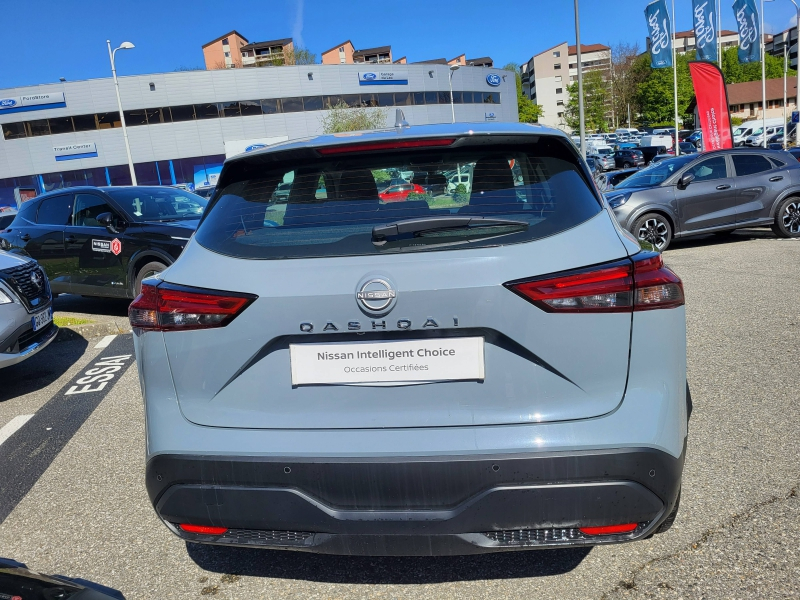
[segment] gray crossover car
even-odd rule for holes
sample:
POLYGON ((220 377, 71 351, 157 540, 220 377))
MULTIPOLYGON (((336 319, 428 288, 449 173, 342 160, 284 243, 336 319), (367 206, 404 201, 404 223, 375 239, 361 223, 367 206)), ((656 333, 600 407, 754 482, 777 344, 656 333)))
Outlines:
POLYGON ((521 123, 440 125, 332 135, 285 143, 225 161, 214 196, 195 234, 175 263, 144 285, 129 310, 146 413, 146 487, 157 514, 171 531, 187 541, 347 554, 388 555, 464 554, 529 548, 601 544, 637 540, 667 529, 676 515, 684 461, 688 411, 684 298, 681 280, 617 225, 570 140, 559 131, 521 123), (441 174, 461 168, 472 172, 470 192, 446 197, 418 194, 403 201, 381 202, 378 183, 397 170, 441 174), (285 198, 273 194, 283 183, 292 183, 285 198))
POLYGON ((47 277, 36 261, 0 250, 0 368, 7 367, 18 363, 36 354, 48 345, 56 336, 57 328, 53 322, 52 309, 52 297, 47 277))
POLYGON ((747 148, 686 155, 661 161, 628 178, 605 195, 621 225, 641 240, 649 242, 661 250, 666 249, 673 238, 710 233, 727 233, 737 228, 770 225, 778 237, 800 237, 800 162, 787 152, 747 148))

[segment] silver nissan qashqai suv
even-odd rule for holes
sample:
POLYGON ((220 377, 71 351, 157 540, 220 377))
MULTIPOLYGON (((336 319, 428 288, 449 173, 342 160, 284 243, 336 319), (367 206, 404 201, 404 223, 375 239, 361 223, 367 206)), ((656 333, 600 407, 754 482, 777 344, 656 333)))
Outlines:
POLYGON ((130 308, 147 425, 146 487, 156 512, 169 529, 186 541, 367 555, 441 555, 634 541, 670 527, 678 508, 688 419, 684 297, 681 279, 619 227, 567 136, 553 129, 514 123, 440 125, 337 134, 280 144, 228 160, 196 233, 172 267, 146 282, 130 308), (468 181, 447 194, 417 185, 406 196, 383 192, 399 180, 423 181, 465 175, 468 181))

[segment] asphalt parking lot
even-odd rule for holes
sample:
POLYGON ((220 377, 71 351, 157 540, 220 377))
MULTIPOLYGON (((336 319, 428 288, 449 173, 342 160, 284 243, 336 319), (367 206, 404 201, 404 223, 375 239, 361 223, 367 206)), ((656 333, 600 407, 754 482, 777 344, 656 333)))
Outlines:
MULTIPOLYGON (((84 578, 119 590, 127 598, 517 598, 784 598, 800 596, 800 467, 797 460, 800 431, 800 344, 800 240, 776 240, 767 229, 675 242, 664 259, 685 281, 688 327, 689 378, 694 403, 680 513, 672 530, 639 543, 577 550, 535 551, 457 558, 350 558, 285 552, 188 545, 167 531, 150 507, 144 485, 144 429, 142 403, 134 361, 120 358, 133 352, 131 335, 59 342, 32 359, 0 373, 0 427, 33 414, 17 432, 4 439, 0 428, 0 499, 0 555, 26 563, 34 570, 84 578), (66 394, 89 366, 108 359, 120 361, 120 372, 103 390, 66 394)), ((98 309, 96 299, 59 298, 72 314, 103 310, 111 317, 124 317, 124 302, 98 309)))

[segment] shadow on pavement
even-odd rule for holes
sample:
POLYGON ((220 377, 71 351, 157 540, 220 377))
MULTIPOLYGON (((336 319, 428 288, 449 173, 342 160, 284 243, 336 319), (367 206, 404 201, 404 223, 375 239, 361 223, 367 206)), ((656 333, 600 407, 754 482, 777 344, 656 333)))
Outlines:
POLYGON ((55 341, 35 355, 20 363, 0 370, 0 402, 44 389, 67 371, 84 353, 88 345, 88 341, 82 338, 78 338, 73 341, 61 342, 55 341))
POLYGON ((117 317, 127 317, 129 306, 132 300, 128 299, 89 297, 71 294, 60 294, 53 302, 53 307, 55 312, 79 313, 93 315, 101 315, 117 317))
POLYGON ((736 243, 753 239, 769 239, 773 240, 777 239, 775 235, 770 228, 750 228, 716 234, 709 234, 685 238, 681 238, 673 240, 666 252, 668 256, 669 250, 686 249, 698 247, 719 245, 731 243, 736 243))
POLYGON ((591 551, 590 547, 544 550, 517 551, 468 556, 444 557, 386 557, 336 556, 290 551, 240 548, 186 543, 189 557, 199 566, 207 571, 256 577, 305 580, 326 583, 359 584, 431 584, 463 581, 539 577, 563 574, 576 568, 591 551))

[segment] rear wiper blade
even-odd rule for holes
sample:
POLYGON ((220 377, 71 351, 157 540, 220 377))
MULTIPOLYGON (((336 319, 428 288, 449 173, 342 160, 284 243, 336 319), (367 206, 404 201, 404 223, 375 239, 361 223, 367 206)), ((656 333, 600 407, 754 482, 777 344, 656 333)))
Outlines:
POLYGON ((438 216, 404 220, 382 225, 375 226, 372 230, 372 240, 382 240, 387 237, 419 232, 452 229, 458 229, 493 226, 502 226, 526 228, 530 225, 527 221, 481 217, 452 216, 438 216))

